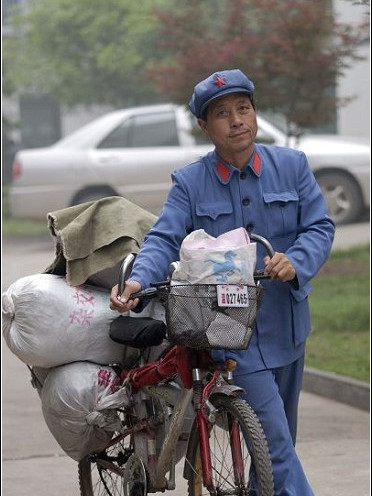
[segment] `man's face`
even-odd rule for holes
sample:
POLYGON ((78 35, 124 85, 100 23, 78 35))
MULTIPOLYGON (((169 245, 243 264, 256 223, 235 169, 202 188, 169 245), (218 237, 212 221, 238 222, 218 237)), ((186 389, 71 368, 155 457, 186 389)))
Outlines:
POLYGON ((234 157, 241 156, 247 160, 253 151, 253 143, 257 133, 257 123, 255 110, 248 96, 243 93, 233 93, 216 99, 208 106, 206 120, 199 119, 199 124, 203 131, 215 145, 218 153, 227 161, 231 161, 235 166, 240 164, 234 162, 234 157))

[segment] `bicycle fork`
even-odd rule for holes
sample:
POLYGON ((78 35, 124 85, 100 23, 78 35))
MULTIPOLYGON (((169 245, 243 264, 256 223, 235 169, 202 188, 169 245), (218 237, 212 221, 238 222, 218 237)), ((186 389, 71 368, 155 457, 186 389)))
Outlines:
MULTIPOLYGON (((215 423, 215 409, 208 398, 213 394, 217 392, 227 395, 236 395, 236 391, 243 391, 238 387, 230 384, 220 385, 220 374, 217 370, 213 375, 213 379, 203 388, 201 377, 200 369, 196 368, 193 371, 194 406, 196 413, 196 418, 198 430, 200 454, 203 478, 203 484, 212 496, 217 494, 212 475, 212 467, 211 452, 209 442, 209 434, 208 423, 215 423)), ((231 419, 229 419, 229 431, 231 450, 233 462, 235 482, 238 487, 243 487, 245 479, 243 456, 241 446, 239 425, 231 419)))

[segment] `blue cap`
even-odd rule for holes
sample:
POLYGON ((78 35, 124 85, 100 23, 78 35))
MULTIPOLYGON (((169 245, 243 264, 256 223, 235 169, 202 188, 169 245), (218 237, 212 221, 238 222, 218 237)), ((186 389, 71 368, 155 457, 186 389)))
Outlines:
POLYGON ((247 93, 252 99, 253 97, 255 88, 253 82, 238 69, 217 72, 200 82, 194 87, 194 91, 191 99, 189 103, 189 107, 191 111, 197 118, 201 118, 208 105, 216 98, 235 92, 240 92, 247 93))

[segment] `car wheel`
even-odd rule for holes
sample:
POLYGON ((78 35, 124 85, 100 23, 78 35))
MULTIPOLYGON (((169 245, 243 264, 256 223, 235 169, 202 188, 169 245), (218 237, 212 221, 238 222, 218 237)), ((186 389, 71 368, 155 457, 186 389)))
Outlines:
POLYGON ((361 216, 363 209, 363 202, 361 192, 358 186, 352 178, 341 172, 325 172, 317 175, 316 178, 328 204, 329 214, 336 224, 345 224, 357 221, 361 216))
POLYGON ((73 199, 70 205, 75 205, 98 200, 106 197, 113 196, 117 196, 117 193, 113 190, 109 188, 103 187, 98 187, 94 188, 87 188, 77 193, 73 199))

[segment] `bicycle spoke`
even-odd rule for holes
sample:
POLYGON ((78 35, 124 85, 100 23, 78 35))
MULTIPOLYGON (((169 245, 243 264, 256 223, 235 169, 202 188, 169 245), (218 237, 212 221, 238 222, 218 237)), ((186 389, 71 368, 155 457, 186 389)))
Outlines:
MULTIPOLYGON (((215 411, 215 422, 209 425, 209 445, 211 460, 211 471, 215 494, 219 496, 248 496, 251 489, 255 490, 259 496, 273 495, 273 485, 270 460, 265 439, 257 418, 245 402, 237 398, 232 399, 221 396, 213 400, 215 411), (257 477, 257 483, 254 488, 250 486, 248 479, 252 464, 257 477), (235 434, 236 452, 233 455, 234 445, 229 428, 235 422, 234 429, 238 428, 240 432, 235 434), (253 447, 252 451, 248 449, 247 442, 253 447), (257 452, 260 456, 256 457, 257 452)), ((193 434, 190 442, 194 448, 189 450, 191 454, 189 462, 194 467, 189 473, 189 496, 210 496, 209 491, 201 484, 202 478, 200 446, 197 435, 193 434)))

